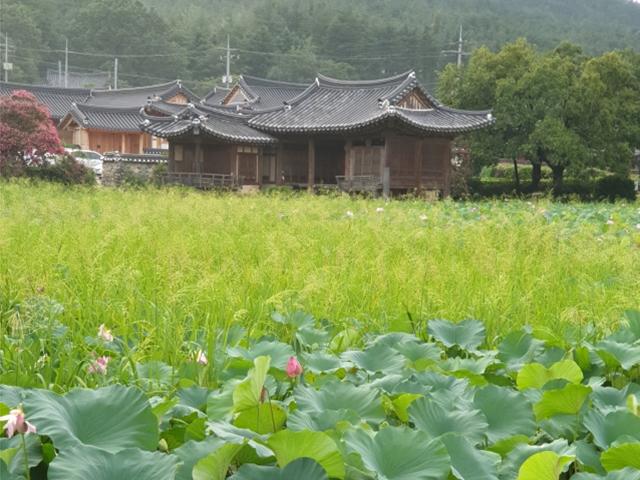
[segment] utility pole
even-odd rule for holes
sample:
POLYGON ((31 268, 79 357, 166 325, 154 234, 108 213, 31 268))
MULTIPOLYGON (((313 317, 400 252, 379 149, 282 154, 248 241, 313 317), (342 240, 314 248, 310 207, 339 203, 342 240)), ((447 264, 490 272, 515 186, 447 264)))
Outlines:
POLYGON ((118 58, 115 58, 114 65, 114 89, 118 90, 118 58))
POLYGON ((8 38, 8 34, 5 33, 5 48, 4 63, 3 67, 4 71, 4 82, 8 82, 9 61, 8 60, 8 46, 9 42, 8 38))
POLYGON ((468 56, 469 53, 463 51, 463 32, 461 24, 459 31, 458 47, 457 50, 445 50, 441 52, 444 54, 453 54, 457 55, 457 64, 458 68, 462 68, 463 56, 468 56))
POLYGON ((458 68, 462 67, 463 44, 462 27, 462 25, 460 25, 459 36, 458 46, 457 63, 458 68))
POLYGON ((62 77, 62 64, 61 60, 58 60, 58 78, 57 85, 58 87, 62 86, 63 82, 62 77))
POLYGON ((228 90, 231 80, 230 75, 230 64, 231 56, 230 41, 230 37, 231 36, 227 35, 227 39, 226 60, 226 73, 224 81, 225 81, 225 86, 228 90))
POLYGON ((64 83, 64 87, 67 88, 68 86, 68 40, 69 39, 65 38, 65 68, 64 83))

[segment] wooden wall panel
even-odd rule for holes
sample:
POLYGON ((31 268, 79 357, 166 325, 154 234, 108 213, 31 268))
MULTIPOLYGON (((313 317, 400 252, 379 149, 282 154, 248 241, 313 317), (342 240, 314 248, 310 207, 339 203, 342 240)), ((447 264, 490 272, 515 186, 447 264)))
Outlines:
POLYGON ((450 162, 450 142, 448 139, 436 138, 426 138, 423 147, 422 178, 422 182, 425 188, 436 188, 443 191, 448 190, 448 180, 451 167, 450 162))
POLYGON ((386 141, 387 165, 390 170, 390 180, 392 188, 412 188, 416 186, 417 182, 415 167, 415 155, 417 138, 413 137, 394 135, 389 135, 386 141))
POLYGON ((204 150, 203 167, 203 173, 231 174, 235 174, 235 167, 232 162, 234 147, 230 145, 220 144, 206 144, 202 146, 204 150))
POLYGON ((184 95, 180 93, 170 98, 165 102, 175 104, 186 105, 189 101, 189 99, 184 95))
POLYGON ((398 102, 398 106, 406 108, 417 109, 428 109, 433 108, 433 104, 429 100, 419 89, 415 88, 415 89, 409 92, 398 102))
POLYGON ((306 183, 307 181, 308 170, 307 151, 308 147, 307 144, 284 144, 281 149, 282 155, 282 160, 281 167, 284 174, 284 183, 306 183))

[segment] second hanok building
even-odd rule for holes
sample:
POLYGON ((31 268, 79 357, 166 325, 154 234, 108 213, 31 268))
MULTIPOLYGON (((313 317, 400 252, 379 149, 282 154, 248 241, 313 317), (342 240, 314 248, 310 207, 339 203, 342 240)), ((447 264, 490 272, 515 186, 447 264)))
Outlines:
POLYGON ((446 196, 450 193, 451 152, 453 139, 460 134, 492 125, 493 121, 490 111, 466 111, 449 108, 441 104, 419 84, 413 71, 395 77, 364 81, 342 81, 319 75, 313 83, 307 86, 245 77, 216 104, 206 103, 192 104, 166 115, 158 114, 164 109, 159 105, 146 110, 142 129, 155 136, 169 139, 168 175, 192 179, 199 176, 222 176, 240 180, 243 185, 286 184, 311 188, 325 184, 364 185, 363 179, 382 185, 384 180, 392 191, 435 190, 446 196))

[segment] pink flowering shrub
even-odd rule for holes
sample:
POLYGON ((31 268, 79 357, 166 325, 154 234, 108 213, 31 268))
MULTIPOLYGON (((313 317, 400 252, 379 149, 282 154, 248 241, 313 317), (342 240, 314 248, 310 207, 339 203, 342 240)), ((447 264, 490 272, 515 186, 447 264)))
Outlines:
POLYGON ((22 90, 16 90, 9 96, 0 98, 0 174, 20 172, 28 164, 41 164, 45 153, 58 154, 64 152, 55 126, 50 117, 50 113, 44 105, 38 103, 35 97, 29 92, 22 90))

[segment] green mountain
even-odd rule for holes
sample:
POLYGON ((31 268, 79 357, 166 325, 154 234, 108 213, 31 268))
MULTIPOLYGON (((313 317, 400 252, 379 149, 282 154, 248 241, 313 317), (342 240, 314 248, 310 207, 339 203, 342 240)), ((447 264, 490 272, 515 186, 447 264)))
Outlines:
POLYGON ((9 34, 12 60, 16 66, 9 78, 18 81, 41 82, 47 68, 55 68, 63 58, 64 38, 70 39, 70 68, 81 71, 112 71, 113 56, 118 56, 120 64, 120 85, 138 85, 180 77, 201 90, 219 82, 224 71, 224 48, 228 34, 233 48, 232 71, 266 77, 308 80, 318 71, 341 77, 379 77, 414 68, 429 87, 434 88, 437 73, 446 63, 455 61, 455 55, 441 52, 456 50, 459 25, 463 26, 465 52, 485 44, 493 49, 523 36, 543 50, 552 48, 562 41, 577 43, 588 53, 599 53, 613 49, 640 48, 640 5, 629 0, 348 0, 154 0, 32 0, 3 0, 0 30, 9 34))

